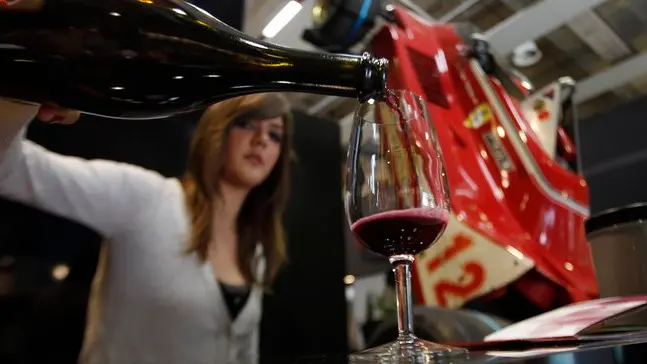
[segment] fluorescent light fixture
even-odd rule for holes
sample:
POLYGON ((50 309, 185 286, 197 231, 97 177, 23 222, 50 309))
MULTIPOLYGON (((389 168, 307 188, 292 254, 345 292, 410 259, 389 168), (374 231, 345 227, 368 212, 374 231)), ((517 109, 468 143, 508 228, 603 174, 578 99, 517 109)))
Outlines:
POLYGON ((299 12, 302 8, 302 6, 298 1, 292 0, 287 3, 279 13, 266 25, 262 32, 263 37, 268 38, 272 38, 278 34, 299 12))

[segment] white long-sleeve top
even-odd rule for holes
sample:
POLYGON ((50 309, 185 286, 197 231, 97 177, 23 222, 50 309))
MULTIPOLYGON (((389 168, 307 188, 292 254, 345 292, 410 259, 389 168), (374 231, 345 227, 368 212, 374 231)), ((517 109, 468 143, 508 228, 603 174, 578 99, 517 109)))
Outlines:
POLYGON ((53 153, 23 138, 24 129, 38 111, 36 106, 13 103, 0 99, 0 196, 79 222, 100 232, 107 240, 107 262, 99 296, 100 315, 90 315, 85 340, 80 362, 96 364, 163 363, 175 364, 257 363, 259 321, 261 317, 262 292, 258 286, 253 288, 246 305, 235 320, 231 321, 225 302, 210 265, 204 263, 194 254, 185 254, 190 228, 182 187, 177 179, 170 179, 136 166, 101 160, 90 161, 53 153))

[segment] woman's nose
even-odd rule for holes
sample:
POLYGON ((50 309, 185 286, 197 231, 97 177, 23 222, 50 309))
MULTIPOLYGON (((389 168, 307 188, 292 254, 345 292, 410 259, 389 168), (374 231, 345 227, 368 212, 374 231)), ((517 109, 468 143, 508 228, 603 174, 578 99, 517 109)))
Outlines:
POLYGON ((266 145, 269 141, 269 133, 267 132, 262 128, 257 128, 254 134, 254 142, 259 144, 266 145))

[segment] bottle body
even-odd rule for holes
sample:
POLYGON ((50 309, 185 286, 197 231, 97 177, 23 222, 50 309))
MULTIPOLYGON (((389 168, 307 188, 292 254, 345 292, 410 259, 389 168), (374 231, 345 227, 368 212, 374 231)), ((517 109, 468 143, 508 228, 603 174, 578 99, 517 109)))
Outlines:
POLYGON ((129 119, 165 117, 181 112, 195 110, 226 98, 257 92, 280 91, 306 92, 358 98, 374 97, 385 89, 387 62, 367 56, 325 54, 289 49, 253 39, 219 21, 193 5, 177 0, 36 0, 33 7, 0 8, 0 96, 39 103, 51 103, 106 117, 129 119))

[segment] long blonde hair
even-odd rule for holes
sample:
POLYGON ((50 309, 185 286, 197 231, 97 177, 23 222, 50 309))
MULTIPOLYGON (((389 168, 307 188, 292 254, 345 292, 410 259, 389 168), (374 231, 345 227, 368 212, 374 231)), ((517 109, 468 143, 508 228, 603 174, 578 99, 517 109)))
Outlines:
POLYGON ((292 118, 289 102, 279 93, 266 93, 239 97, 220 102, 208 108, 204 113, 194 133, 190 147, 187 172, 183 180, 188 209, 190 213, 192 226, 188 253, 196 252, 201 259, 206 260, 213 216, 213 200, 219 193, 217 186, 225 167, 228 131, 232 122, 244 118, 255 120, 282 117, 284 122, 284 137, 281 144, 281 153, 276 165, 266 180, 250 192, 241 209, 238 219, 238 263, 243 275, 248 282, 260 283, 254 272, 256 245, 260 242, 263 246, 267 267, 262 281, 266 287, 272 282, 285 259, 285 235, 282 223, 282 216, 288 193, 288 185, 292 131, 292 118))

